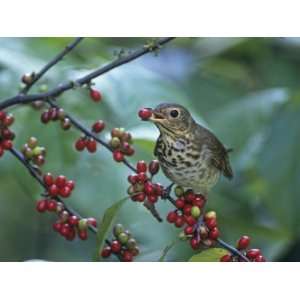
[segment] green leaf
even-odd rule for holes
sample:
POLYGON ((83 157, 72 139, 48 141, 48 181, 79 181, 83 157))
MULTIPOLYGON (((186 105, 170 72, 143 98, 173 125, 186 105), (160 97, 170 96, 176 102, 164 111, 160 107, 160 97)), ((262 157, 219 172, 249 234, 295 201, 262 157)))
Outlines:
POLYGON ((189 262, 218 262, 222 256, 228 254, 228 251, 224 249, 220 248, 210 248, 212 249, 205 250, 193 256, 189 259, 189 262))
POLYGON ((115 218, 122 206, 129 197, 125 197, 114 204, 106 210, 102 218, 99 222, 99 227, 97 234, 97 242, 96 253, 94 259, 96 261, 101 261, 102 259, 101 255, 99 255, 99 254, 105 243, 105 240, 108 233, 115 218))
POLYGON ((161 262, 163 262, 164 261, 166 256, 171 249, 177 244, 178 240, 178 239, 171 242, 171 243, 164 248, 160 257, 158 261, 161 262))

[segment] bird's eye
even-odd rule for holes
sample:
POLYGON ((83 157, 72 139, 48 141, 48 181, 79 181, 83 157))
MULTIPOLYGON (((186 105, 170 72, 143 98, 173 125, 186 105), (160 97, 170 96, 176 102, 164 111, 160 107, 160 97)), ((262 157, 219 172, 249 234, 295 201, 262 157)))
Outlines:
POLYGON ((178 110, 174 110, 176 109, 170 111, 170 116, 173 118, 177 118, 179 114, 178 110))

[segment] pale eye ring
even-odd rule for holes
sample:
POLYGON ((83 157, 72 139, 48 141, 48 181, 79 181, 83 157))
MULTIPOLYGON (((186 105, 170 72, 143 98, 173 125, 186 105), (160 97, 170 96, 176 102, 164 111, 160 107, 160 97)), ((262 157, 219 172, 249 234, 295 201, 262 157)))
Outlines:
POLYGON ((174 109, 170 111, 170 115, 172 118, 176 118, 180 115, 179 114, 178 110, 174 109))

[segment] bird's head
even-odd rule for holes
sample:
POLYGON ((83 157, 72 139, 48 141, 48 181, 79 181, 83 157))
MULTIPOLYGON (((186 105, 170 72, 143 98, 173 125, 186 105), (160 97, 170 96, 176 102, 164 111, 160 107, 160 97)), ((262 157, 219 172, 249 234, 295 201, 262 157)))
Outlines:
POLYGON ((163 103, 159 105, 154 109, 152 111, 152 116, 148 119, 155 124, 162 133, 177 135, 182 135, 186 133, 191 127, 194 121, 187 109, 180 105, 176 104, 163 103))

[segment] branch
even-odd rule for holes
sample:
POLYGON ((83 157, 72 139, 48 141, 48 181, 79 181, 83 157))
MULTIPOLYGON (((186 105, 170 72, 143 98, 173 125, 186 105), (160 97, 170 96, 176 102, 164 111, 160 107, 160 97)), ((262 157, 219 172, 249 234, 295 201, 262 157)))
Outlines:
POLYGON ((60 61, 70 52, 84 39, 81 37, 77 37, 73 42, 66 46, 64 50, 59 53, 48 63, 37 73, 34 76, 32 81, 24 87, 20 94, 27 94, 28 92, 35 83, 50 69, 54 66, 60 61))
POLYGON ((154 46, 150 47, 144 47, 126 56, 121 57, 110 63, 74 81, 59 85, 59 86, 45 93, 36 94, 28 95, 24 95, 20 94, 11 98, 9 98, 0 102, 0 111, 8 107, 18 104, 24 104, 29 103, 40 100, 41 101, 45 101, 45 99, 54 98, 58 96, 64 92, 72 89, 75 87, 90 83, 92 79, 106 73, 115 68, 132 61, 150 52, 154 51, 159 48, 163 45, 174 39, 171 37, 159 39, 154 46))
MULTIPOLYGON (((13 148, 9 150, 11 154, 17 158, 26 168, 32 177, 46 190, 46 187, 43 181, 40 177, 37 172, 34 168, 24 157, 19 151, 14 148, 13 148)), ((53 198, 64 205, 64 209, 70 213, 71 215, 75 215, 76 216, 80 219, 82 219, 82 218, 79 213, 72 209, 67 206, 61 198, 56 196, 57 197, 51 197, 53 198)), ((96 233, 97 231, 97 229, 93 226, 89 225, 89 228, 92 232, 96 233)))
POLYGON ((228 244, 224 241, 222 239, 218 238, 217 241, 221 247, 222 246, 225 249, 229 251, 232 254, 239 257, 241 259, 246 262, 250 262, 250 260, 239 251, 239 250, 228 244))

